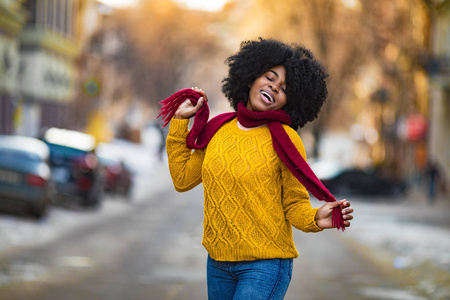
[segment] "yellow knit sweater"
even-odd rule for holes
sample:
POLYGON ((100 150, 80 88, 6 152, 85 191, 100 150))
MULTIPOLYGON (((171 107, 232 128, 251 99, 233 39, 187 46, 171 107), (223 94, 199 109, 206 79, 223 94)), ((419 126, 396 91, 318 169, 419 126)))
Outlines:
MULTIPOLYGON (((167 140, 167 148, 170 171, 175 188, 179 192, 188 191, 203 182, 204 192, 204 227, 202 243, 212 258, 221 261, 237 261, 278 258, 296 258, 298 254, 292 236, 292 226, 306 232, 315 232, 323 230, 316 225, 314 218, 317 208, 312 208, 309 199, 309 194, 279 158, 273 148, 270 132, 267 126, 244 130, 239 128, 236 119, 224 124, 216 133, 205 149, 192 151, 186 147, 189 120, 172 119, 167 140)), ((305 151, 301 140, 297 133, 287 125, 282 125, 301 154, 305 157, 305 151)))

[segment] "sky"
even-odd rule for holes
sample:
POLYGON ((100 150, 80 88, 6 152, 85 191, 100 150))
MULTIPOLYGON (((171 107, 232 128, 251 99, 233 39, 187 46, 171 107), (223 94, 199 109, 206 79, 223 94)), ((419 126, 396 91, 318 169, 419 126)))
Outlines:
POLYGON ((138 0, 98 0, 98 1, 114 7, 121 8, 131 6, 137 4, 138 0))
MULTIPOLYGON (((210 11, 217 11, 221 10, 223 6, 228 0, 174 0, 181 4, 190 9, 196 9, 210 11)), ((99 0, 99 1, 112 6, 115 7, 121 8, 129 6, 136 4, 139 0, 99 0)))
POLYGON ((177 2, 186 6, 187 8, 192 9, 197 9, 209 11, 217 11, 221 10, 224 5, 228 0, 174 0, 177 2))

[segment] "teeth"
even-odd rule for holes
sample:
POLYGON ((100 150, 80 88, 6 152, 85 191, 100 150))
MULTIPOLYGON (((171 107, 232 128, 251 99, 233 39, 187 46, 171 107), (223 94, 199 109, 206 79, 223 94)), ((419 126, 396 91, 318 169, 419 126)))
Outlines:
POLYGON ((270 102, 273 102, 273 100, 271 96, 267 93, 263 91, 261 92, 263 96, 267 98, 270 102))

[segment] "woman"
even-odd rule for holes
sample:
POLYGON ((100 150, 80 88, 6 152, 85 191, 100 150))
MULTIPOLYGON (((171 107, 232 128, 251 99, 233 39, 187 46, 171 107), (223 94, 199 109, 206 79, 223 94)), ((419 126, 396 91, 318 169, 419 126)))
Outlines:
MULTIPOLYGON (((207 274, 208 294, 209 299, 282 299, 287 291, 292 272, 292 259, 298 257, 292 235, 292 226, 306 232, 319 232, 326 228, 350 226, 353 210, 347 200, 328 202, 319 208, 312 208, 307 190, 322 189, 314 180, 305 180, 309 173, 298 173, 306 156, 302 141, 295 130, 316 118, 327 95, 325 79, 327 75, 320 63, 316 61, 310 51, 298 45, 291 46, 275 40, 260 39, 242 43, 238 53, 228 58, 229 72, 223 83, 222 90, 237 113, 223 114, 197 130, 196 123, 201 123, 206 107, 207 95, 200 89, 186 90, 184 96, 187 100, 173 107, 173 115, 167 140, 169 167, 175 188, 179 192, 187 191, 202 183, 204 187, 204 230, 202 243, 208 252, 207 274), (189 119, 195 115, 195 121, 190 134, 188 129, 189 119), (341 225, 334 220, 336 212, 341 225)), ((177 96, 166 100, 166 104, 174 99, 182 99, 177 96)))

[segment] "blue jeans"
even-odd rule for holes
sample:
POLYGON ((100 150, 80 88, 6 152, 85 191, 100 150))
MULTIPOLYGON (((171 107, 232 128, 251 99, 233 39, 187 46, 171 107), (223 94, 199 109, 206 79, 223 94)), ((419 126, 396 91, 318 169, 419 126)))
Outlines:
POLYGON ((217 261, 208 256, 207 267, 208 300, 223 300, 227 299, 242 300, 269 300, 283 299, 291 280, 293 261, 292 259, 276 259, 233 262, 227 262, 217 261))

